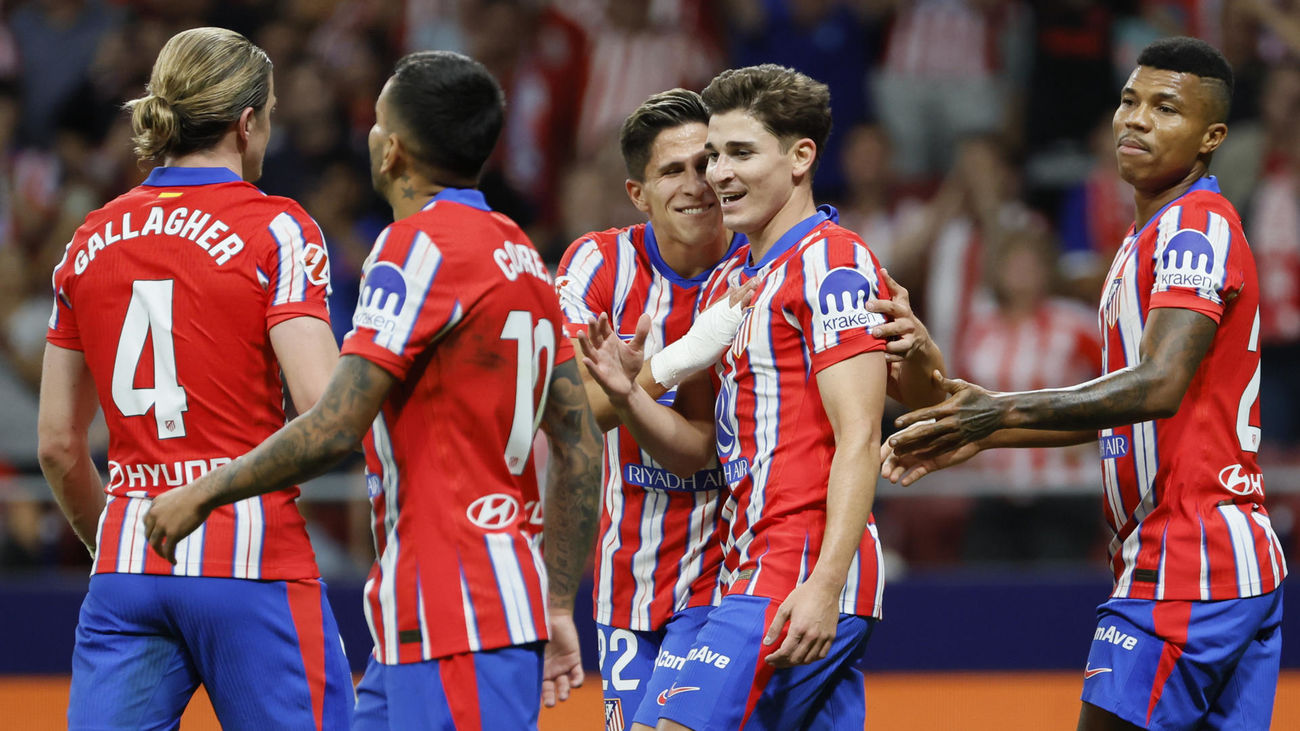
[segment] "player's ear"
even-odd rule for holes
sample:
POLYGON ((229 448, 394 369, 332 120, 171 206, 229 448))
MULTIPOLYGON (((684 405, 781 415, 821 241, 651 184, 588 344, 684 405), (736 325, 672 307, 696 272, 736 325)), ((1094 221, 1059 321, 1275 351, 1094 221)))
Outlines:
POLYGON ((1220 122, 1209 125, 1203 136, 1201 145, 1199 150, 1200 154, 1208 154, 1214 152, 1223 142, 1227 134, 1227 124, 1220 122))
POLYGON ((407 164, 407 152, 399 137, 394 133, 389 133, 383 142, 380 168, 381 172, 391 177, 399 177, 407 164))
POLYGON ((241 151, 246 148, 252 133, 256 117, 256 110, 252 107, 246 107, 242 111, 236 124, 236 129, 238 146, 241 151))
POLYGON ((811 170, 817 154, 817 147, 815 142, 808 138, 803 138, 793 143, 790 153, 793 166, 792 174, 798 178, 807 175, 811 170))
POLYGON ((626 191, 633 205, 640 211, 647 214, 650 212, 648 202, 645 200, 643 183, 630 178, 625 181, 626 191))

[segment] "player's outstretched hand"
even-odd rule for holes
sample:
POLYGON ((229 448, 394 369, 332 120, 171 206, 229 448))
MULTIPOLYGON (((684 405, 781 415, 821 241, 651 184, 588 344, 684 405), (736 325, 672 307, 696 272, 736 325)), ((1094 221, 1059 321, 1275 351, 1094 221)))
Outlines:
POLYGON ((766 657, 766 662, 774 667, 781 668, 814 662, 826 657, 835 638, 839 617, 839 598, 841 590, 821 583, 813 576, 795 588, 780 606, 763 639, 763 644, 768 647, 777 641, 788 623, 788 631, 780 647, 766 657))
POLYGON ((910 305, 910 297, 907 289, 893 279, 885 268, 881 271, 890 294, 890 300, 872 299, 867 302, 867 310, 889 317, 891 321, 875 327, 871 331, 875 337, 887 340, 886 347, 886 358, 888 362, 900 362, 911 354, 924 347, 930 342, 930 335, 922 322, 915 315, 910 305))
POLYGON ((631 392, 644 362, 644 345, 650 330, 650 317, 643 314, 638 321, 636 332, 630 342, 624 342, 614 331, 607 314, 603 312, 598 318, 589 322, 587 332, 578 334, 579 346, 582 352, 584 365, 597 383, 612 400, 625 400, 631 392))
MULTIPOLYGON (((888 442, 881 443, 881 476, 893 483, 909 486, 928 474, 965 462, 982 450, 978 442, 966 444, 953 451, 925 459, 919 458, 913 454, 897 454, 888 442)), ((926 421, 917 423, 908 428, 915 429, 933 422, 926 421)))
POLYGON ((547 707, 554 707, 557 703, 568 699, 572 688, 580 687, 584 679, 578 636, 571 612, 567 614, 552 609, 550 613, 549 630, 550 638, 545 647, 542 692, 542 702, 547 707))
POLYGON ((204 505, 203 492, 195 486, 205 478, 201 477, 194 483, 169 490, 154 498, 144 517, 144 528, 149 544, 157 554, 172 564, 176 563, 175 554, 178 543, 201 525, 212 511, 204 505))
POLYGON ((974 384, 958 379, 947 379, 936 370, 932 375, 935 385, 947 392, 950 396, 938 405, 910 412, 895 420, 895 424, 901 431, 889 437, 888 443, 896 454, 919 460, 931 459, 959 449, 983 438, 1000 428, 1003 415, 1002 404, 995 398, 996 394, 974 384))

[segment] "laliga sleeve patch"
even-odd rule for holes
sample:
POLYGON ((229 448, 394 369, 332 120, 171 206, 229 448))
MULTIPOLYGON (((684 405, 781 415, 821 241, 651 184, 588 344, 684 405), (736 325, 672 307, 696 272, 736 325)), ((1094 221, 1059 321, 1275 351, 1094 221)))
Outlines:
POLYGON ((847 267, 840 267, 831 270, 822 281, 818 289, 816 308, 814 313, 816 334, 822 335, 872 327, 885 322, 883 315, 867 311, 866 303, 872 296, 872 288, 866 276, 859 270, 847 267))
POLYGON ((1227 238, 1222 236, 1217 243, 1200 231, 1192 229, 1182 229, 1170 236, 1158 253, 1155 265, 1155 279, 1156 291, 1166 291, 1174 288, 1195 289, 1200 296, 1219 302, 1218 290, 1223 283, 1227 252, 1227 238))
POLYGON ((382 332, 389 332, 395 329, 406 302, 408 289, 406 278, 401 269, 391 263, 380 261, 370 267, 363 280, 358 305, 354 315, 353 324, 355 328, 367 328, 382 332))
POLYGON ((308 280, 314 285, 328 285, 330 281, 330 268, 327 250, 320 244, 312 243, 306 246, 303 253, 303 263, 308 280))

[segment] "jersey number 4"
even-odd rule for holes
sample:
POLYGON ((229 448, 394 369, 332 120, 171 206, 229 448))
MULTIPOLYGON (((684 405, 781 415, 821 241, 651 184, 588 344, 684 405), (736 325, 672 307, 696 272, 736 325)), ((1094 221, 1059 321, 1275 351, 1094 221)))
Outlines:
POLYGON ((173 280, 137 280, 132 283, 132 295, 120 333, 112 377, 112 398, 123 417, 140 416, 153 409, 159 439, 184 437, 186 433, 183 414, 187 409, 186 392, 178 383, 172 331, 173 280), (135 388, 135 379, 146 342, 152 339, 153 371, 153 386, 149 388, 135 388))
POLYGON ((509 312, 500 337, 504 340, 515 340, 517 345, 517 364, 514 414, 504 456, 509 470, 514 475, 522 474, 527 464, 535 433, 540 423, 548 392, 556 348, 555 327, 548 319, 539 319, 534 325, 530 311, 515 310, 509 312), (540 398, 535 405, 533 398, 540 376, 542 385, 540 398), (541 373, 542 354, 545 353, 545 374, 541 373))

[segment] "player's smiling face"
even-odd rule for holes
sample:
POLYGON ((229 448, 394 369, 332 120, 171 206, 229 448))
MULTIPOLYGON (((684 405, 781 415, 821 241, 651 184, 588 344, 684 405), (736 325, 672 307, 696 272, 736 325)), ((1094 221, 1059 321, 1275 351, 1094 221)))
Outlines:
POLYGON ((722 226, 721 214, 716 196, 705 178, 707 155, 704 145, 708 129, 703 123, 690 123, 660 131, 654 142, 644 175, 644 182, 629 180, 627 184, 629 194, 637 208, 648 215, 658 238, 667 239, 690 246, 703 246, 717 239, 722 226))
POLYGON ((723 221, 726 228, 753 236, 763 231, 790 200, 795 187, 796 145, 783 150, 781 141, 747 111, 735 110, 711 116, 706 147, 709 154, 708 179, 720 202, 723 221))
POLYGON ((1133 71, 1121 93, 1121 99, 1113 118, 1113 130, 1119 171, 1122 178, 1140 190, 1163 190, 1177 183, 1190 174, 1199 156, 1213 151, 1222 139, 1222 134, 1215 135, 1214 128, 1227 129, 1212 123, 1213 101, 1208 84, 1197 75, 1140 66, 1133 71))

